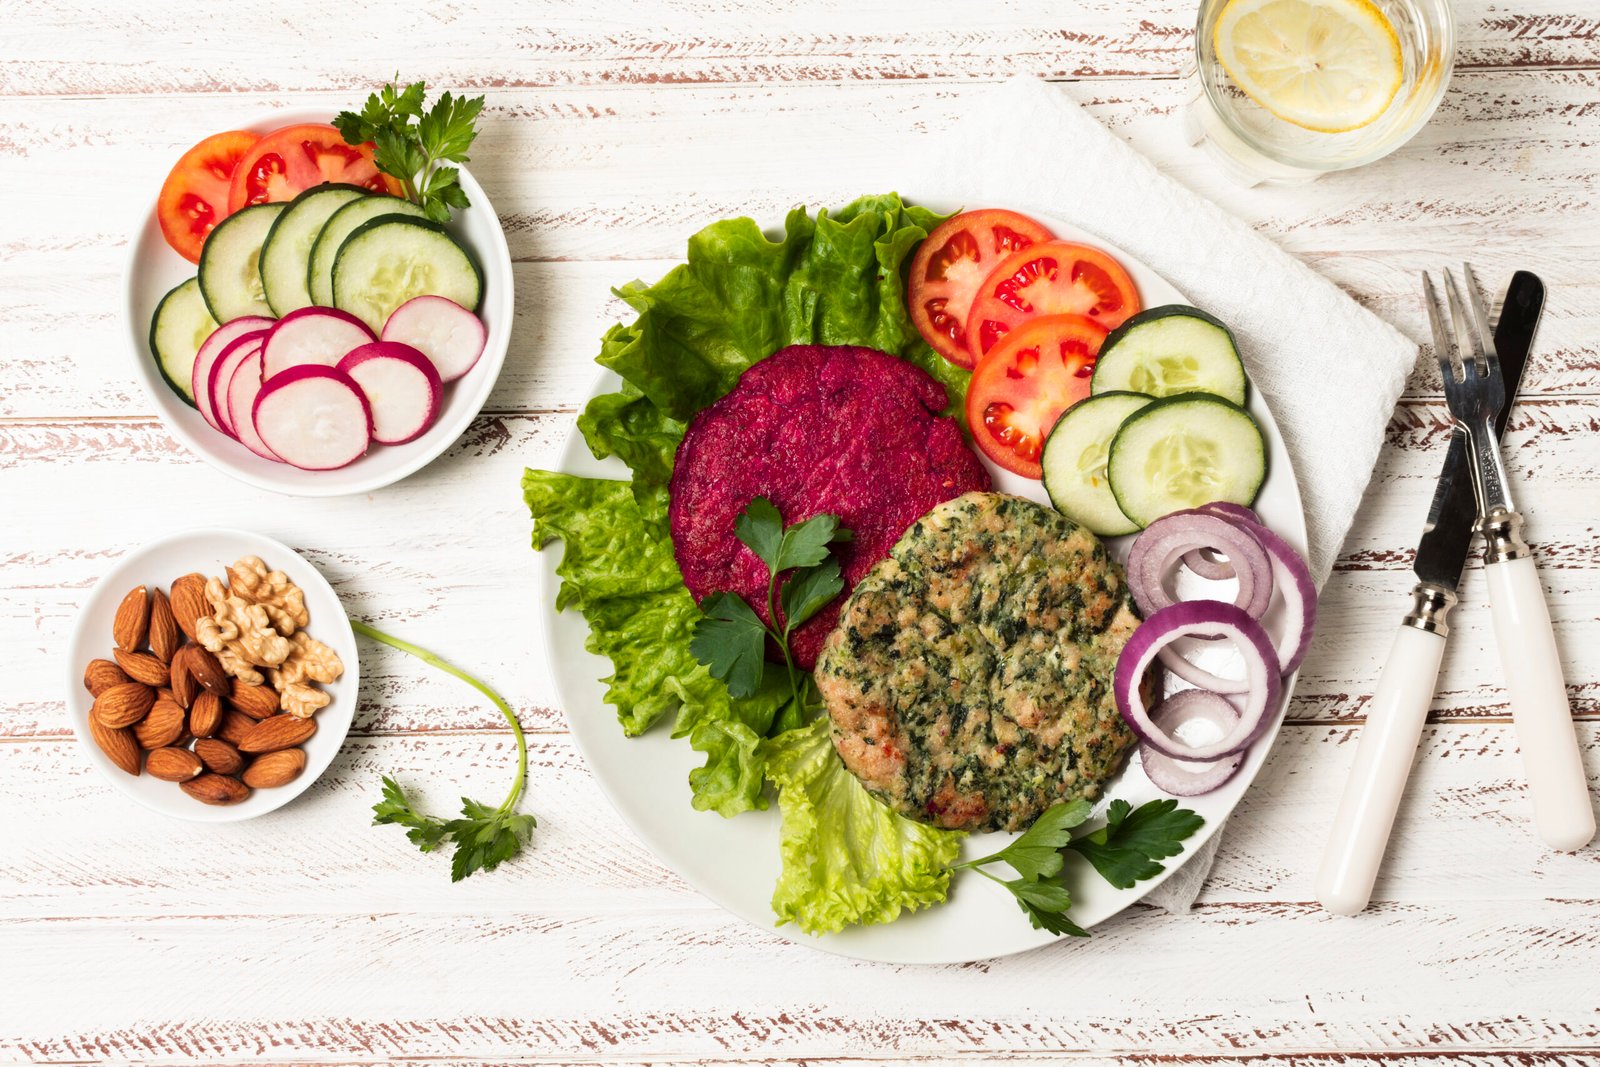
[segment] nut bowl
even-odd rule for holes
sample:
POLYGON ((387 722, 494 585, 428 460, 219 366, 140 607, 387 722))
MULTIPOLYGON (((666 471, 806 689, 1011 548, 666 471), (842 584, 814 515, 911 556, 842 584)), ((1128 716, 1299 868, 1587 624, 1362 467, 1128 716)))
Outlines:
POLYGON ((121 792, 146 807, 167 815, 199 822, 233 822, 274 811, 305 791, 333 761, 349 731, 359 691, 359 661, 353 632, 335 591, 313 566, 293 550, 272 539, 246 531, 217 528, 178 533, 147 544, 124 556, 93 588, 80 611, 69 642, 66 669, 66 710, 86 757, 121 792), (280 570, 303 591, 309 617, 308 634, 332 648, 344 663, 343 675, 322 687, 332 701, 315 714, 316 732, 301 745, 306 754, 306 765, 297 778, 281 786, 254 789, 245 800, 226 806, 211 806, 186 794, 175 782, 158 779, 146 772, 134 777, 115 765, 90 736, 89 711, 94 701, 84 684, 84 671, 90 660, 111 658, 113 621, 122 598, 137 585, 166 590, 176 578, 193 571, 223 577, 229 565, 244 556, 259 556, 271 569, 280 570))

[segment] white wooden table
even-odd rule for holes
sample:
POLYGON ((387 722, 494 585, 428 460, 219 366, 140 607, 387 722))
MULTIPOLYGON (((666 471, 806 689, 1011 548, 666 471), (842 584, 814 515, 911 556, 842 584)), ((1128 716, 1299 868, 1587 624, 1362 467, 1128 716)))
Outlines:
POLYGON ((1462 0, 1457 74, 1437 117, 1414 143, 1383 163, 1295 190, 1233 188, 1183 141, 1177 114, 1194 0, 938 3, 897 0, 673 0, 669 3, 189 4, 8 0, 0 4, 0 648, 0 1063, 722 1062, 917 1061, 1489 1062, 1514 1049, 1525 1063, 1575 1063, 1600 1053, 1600 850, 1555 856, 1537 845, 1491 648, 1480 568, 1470 569, 1437 704, 1374 908, 1358 920, 1331 920, 1311 900, 1310 878, 1397 609, 1446 430, 1434 374, 1421 369, 1395 416, 1382 462, 1323 601, 1320 631, 1276 751, 1237 814, 1199 907, 1183 918, 1139 907, 1080 941, 971 967, 905 968, 856 964, 785 942, 723 913, 658 864, 607 805, 572 744, 542 663, 520 470, 552 463, 590 380, 598 336, 622 311, 608 286, 665 271, 700 224, 740 212, 776 222, 788 206, 918 185, 902 150, 929 144, 980 85, 1020 71, 1070 82, 1096 115, 1179 179, 1225 205, 1420 341, 1416 270, 1470 253, 1487 279, 1529 265, 1549 282, 1549 310, 1511 428, 1509 457, 1539 550, 1591 774, 1600 771, 1600 534, 1595 517, 1600 461, 1600 7, 1595 0, 1462 0), (245 488, 198 462, 164 432, 130 374, 120 298, 128 235, 178 153, 201 136, 288 106, 347 107, 394 70, 490 97, 473 169, 495 200, 516 260, 519 317, 508 364, 487 410, 448 455, 398 487, 352 500, 292 501, 245 488), (63 716, 64 646, 77 602, 113 559, 148 538, 208 522, 249 527, 296 545, 331 578, 350 611, 442 652, 502 687, 530 727, 537 848, 513 866, 452 886, 444 859, 418 855, 395 829, 367 825, 380 773, 395 773, 438 805, 503 789, 513 745, 496 714, 463 686, 368 645, 358 720, 343 754, 306 797, 277 814, 236 827, 183 825, 130 806, 88 765, 63 716))

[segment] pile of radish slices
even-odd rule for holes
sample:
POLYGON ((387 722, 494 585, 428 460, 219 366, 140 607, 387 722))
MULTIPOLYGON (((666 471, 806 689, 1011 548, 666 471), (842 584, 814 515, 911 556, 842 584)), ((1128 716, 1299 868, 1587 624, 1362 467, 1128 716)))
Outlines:
POLYGON ((201 345, 195 357, 192 379, 196 408, 212 428, 236 439, 257 456, 308 470, 329 470, 344 467, 364 455, 372 444, 401 445, 416 439, 434 425, 443 404, 443 385, 465 375, 482 355, 487 337, 484 323, 471 311, 444 297, 425 295, 411 299, 392 312, 378 337, 355 315, 328 307, 306 307, 276 320, 257 316, 238 317, 217 327, 201 345))
POLYGON ((1140 740, 1141 763, 1153 784, 1175 796, 1196 796, 1219 788, 1241 768, 1248 747, 1260 735, 1278 708, 1284 677, 1300 666, 1312 638, 1316 612, 1316 589, 1304 560, 1248 508, 1221 502, 1167 515, 1148 526, 1133 543, 1127 563, 1129 586, 1144 620, 1120 654, 1113 684, 1121 715, 1140 740), (1244 664, 1243 677, 1221 677, 1184 655, 1219 640, 1232 642, 1244 664), (1194 688, 1178 690, 1152 709, 1145 708, 1139 685, 1156 661, 1194 688), (1172 591, 1184 569, 1201 579, 1237 582, 1232 601, 1213 599, 1178 599, 1172 591), (1210 739, 1192 744, 1182 738, 1199 734, 1210 739), (1269 628, 1267 615, 1276 602, 1279 607, 1269 628))

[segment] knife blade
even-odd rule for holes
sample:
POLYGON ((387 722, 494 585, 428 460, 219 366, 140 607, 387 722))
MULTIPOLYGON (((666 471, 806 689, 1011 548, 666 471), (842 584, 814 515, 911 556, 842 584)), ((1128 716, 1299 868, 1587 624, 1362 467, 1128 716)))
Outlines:
MULTIPOLYGON (((1420 580, 1456 592, 1476 530, 1478 519, 1463 433, 1453 431, 1445 461, 1414 558, 1414 571, 1420 580)), ((1497 438, 1504 433, 1543 308, 1545 289, 1540 277, 1519 269, 1510 281, 1493 338, 1508 395, 1494 426, 1497 438)))

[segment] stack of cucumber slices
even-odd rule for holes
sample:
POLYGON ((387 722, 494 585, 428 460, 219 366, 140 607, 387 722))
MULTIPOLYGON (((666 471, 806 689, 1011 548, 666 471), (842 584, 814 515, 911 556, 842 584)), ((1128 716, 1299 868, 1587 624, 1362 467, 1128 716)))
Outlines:
POLYGON ((1102 537, 1133 534, 1166 514, 1222 500, 1247 507, 1254 501, 1266 474, 1265 442, 1259 426, 1244 408, 1249 385, 1233 334, 1224 323, 1192 306, 1171 305, 1149 309, 1131 318, 1105 338, 1095 365, 1090 396, 1066 411, 1049 434, 1041 458, 1044 487, 1057 509, 1102 537))

